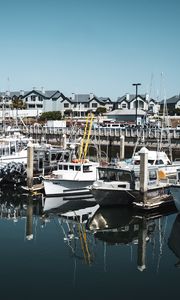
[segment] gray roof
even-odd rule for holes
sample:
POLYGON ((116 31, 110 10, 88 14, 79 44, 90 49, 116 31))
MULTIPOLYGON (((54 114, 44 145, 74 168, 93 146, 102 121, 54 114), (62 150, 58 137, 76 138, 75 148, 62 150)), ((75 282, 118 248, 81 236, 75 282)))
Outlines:
MULTIPOLYGON (((131 102, 132 100, 136 99, 136 95, 134 94, 128 94, 129 99, 127 101, 127 94, 123 95, 122 97, 118 97, 117 99, 117 103, 118 101, 119 103, 123 101, 131 102)), ((143 99, 144 101, 148 101, 146 99, 146 94, 142 95, 138 94, 137 97, 139 97, 143 99)), ((154 99, 149 99, 149 101, 152 100, 154 99)))
MULTIPOLYGON (((180 95, 176 95, 166 100, 166 103, 169 104, 176 104, 179 100, 180 102, 180 95)), ((163 99, 160 103, 160 104, 164 104, 164 100, 163 99)))
POLYGON ((108 97, 98 97, 98 100, 103 102, 106 103, 112 103, 112 100, 108 97))
POLYGON ((73 94, 73 96, 71 97, 69 97, 70 102, 73 103, 88 103, 93 100, 95 100, 99 102, 100 104, 105 105, 107 103, 112 103, 111 99, 108 97, 97 97, 96 95, 92 94, 73 94))
POLYGON ((0 93, 0 96, 13 98, 15 96, 17 97, 22 96, 22 98, 24 98, 28 96, 29 94, 33 93, 37 93, 43 97, 43 98, 48 99, 55 98, 53 99, 58 99, 60 97, 64 98, 65 97, 60 91, 56 90, 49 90, 45 91, 33 89, 29 91, 18 91, 8 92, 4 92, 0 93))
POLYGON ((89 102, 91 98, 90 99, 90 94, 74 94, 74 99, 70 98, 72 102, 77 102, 81 103, 85 102, 89 102))

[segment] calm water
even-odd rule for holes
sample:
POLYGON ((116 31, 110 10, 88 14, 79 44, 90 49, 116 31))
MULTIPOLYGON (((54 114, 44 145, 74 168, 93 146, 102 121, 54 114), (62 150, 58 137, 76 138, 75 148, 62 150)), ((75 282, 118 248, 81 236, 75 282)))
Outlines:
POLYGON ((60 199, 44 199, 40 196, 31 198, 15 191, 1 192, 0 245, 0 287, 1 299, 111 299, 160 299, 174 299, 179 296, 180 260, 180 214, 174 209, 144 215, 132 209, 120 208, 103 209, 94 203, 81 202, 65 203, 60 199))

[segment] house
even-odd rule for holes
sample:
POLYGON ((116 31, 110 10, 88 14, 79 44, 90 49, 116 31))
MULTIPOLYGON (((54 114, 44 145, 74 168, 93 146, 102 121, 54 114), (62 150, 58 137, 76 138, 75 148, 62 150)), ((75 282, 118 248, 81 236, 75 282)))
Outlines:
POLYGON ((49 90, 45 91, 44 89, 40 90, 33 89, 32 91, 27 92, 22 95, 22 98, 26 104, 27 109, 34 109, 38 111, 44 112, 53 111, 59 111, 60 109, 62 100, 66 98, 59 90, 49 90))
MULTIPOLYGON (((176 95, 166 100, 167 109, 170 114, 172 112, 174 115, 174 110, 178 108, 180 109, 180 94, 178 95, 176 95)), ((162 112, 163 110, 163 109, 165 101, 164 100, 160 102, 160 108, 162 112)))
POLYGON ((12 112, 12 101, 16 99, 22 99, 26 107, 26 109, 18 112, 20 116, 37 116, 43 112, 53 111, 57 111, 61 110, 61 102, 66 98, 63 93, 62 93, 58 90, 49 90, 45 91, 43 88, 40 90, 34 88, 30 91, 26 91, 22 90, 13 92, 8 91, 4 93, 0 93, 0 109, 6 109, 6 114, 10 113, 8 114, 14 115, 12 112))
POLYGON ((136 117, 137 119, 137 125, 141 125, 146 122, 146 113, 144 110, 138 109, 137 110, 137 116, 136 114, 136 110, 135 108, 131 109, 123 108, 125 109, 117 109, 105 114, 108 119, 117 121, 123 123, 132 124, 136 124, 136 117))
POLYGON ((115 109, 125 109, 127 110, 136 109, 136 102, 137 104, 137 109, 140 109, 145 111, 154 110, 152 109, 156 106, 156 102, 154 99, 150 98, 148 94, 142 95, 137 95, 137 99, 136 100, 136 95, 127 94, 125 95, 117 98, 117 101, 115 105, 115 109))
POLYGON ((113 104, 110 98, 106 97, 98 97, 91 93, 89 94, 77 94, 73 93, 71 97, 67 98, 64 98, 61 103, 61 110, 63 115, 66 110, 70 110, 73 112, 73 116, 76 117, 85 117, 88 111, 96 112, 94 111, 96 111, 98 107, 105 107, 107 111, 108 111, 112 110, 113 106, 113 104))

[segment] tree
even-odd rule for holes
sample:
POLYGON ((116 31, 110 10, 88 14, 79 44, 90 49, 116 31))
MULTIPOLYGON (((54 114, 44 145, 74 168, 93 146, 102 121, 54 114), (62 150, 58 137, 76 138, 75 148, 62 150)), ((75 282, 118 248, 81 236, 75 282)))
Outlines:
POLYGON ((20 97, 16 97, 12 99, 12 101, 11 108, 14 109, 26 109, 26 103, 24 103, 22 99, 20 97))
POLYGON ((64 111, 64 116, 70 117, 71 115, 72 117, 73 111, 72 109, 68 109, 64 111))
POLYGON ((45 112, 40 115, 39 119, 40 121, 53 120, 60 120, 62 119, 62 115, 60 111, 52 111, 48 112, 45 112))
POLYGON ((180 114, 180 108, 176 108, 175 110, 175 114, 179 116, 180 114))
POLYGON ((106 111, 106 107, 98 107, 96 110, 95 114, 97 115, 106 113, 107 109, 106 111))

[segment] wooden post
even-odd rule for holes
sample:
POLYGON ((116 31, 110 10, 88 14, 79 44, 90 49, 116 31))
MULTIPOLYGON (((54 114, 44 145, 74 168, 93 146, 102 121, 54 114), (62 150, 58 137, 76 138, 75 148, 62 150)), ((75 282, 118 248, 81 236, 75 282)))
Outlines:
POLYGON ((29 199, 29 202, 27 208, 27 214, 26 218, 27 216, 26 223, 26 239, 28 240, 32 240, 33 238, 33 206, 32 199, 29 199))
POLYGON ((147 199, 147 195, 148 179, 148 149, 144 147, 140 150, 139 155, 140 153, 140 192, 142 193, 143 197, 143 202, 145 203, 147 199))
POLYGON ((27 146, 27 184, 28 188, 32 188, 33 184, 33 159, 34 153, 33 144, 30 140, 27 146))
POLYGON ((139 228, 138 237, 138 245, 137 260, 137 264, 138 270, 143 271, 146 267, 146 247, 147 229, 147 222, 145 218, 143 218, 139 228))
POLYGON ((67 134, 63 134, 62 138, 63 136, 63 149, 65 150, 67 148, 66 135, 67 134))
POLYGON ((120 160, 124 160, 124 135, 121 135, 120 138, 120 160))

